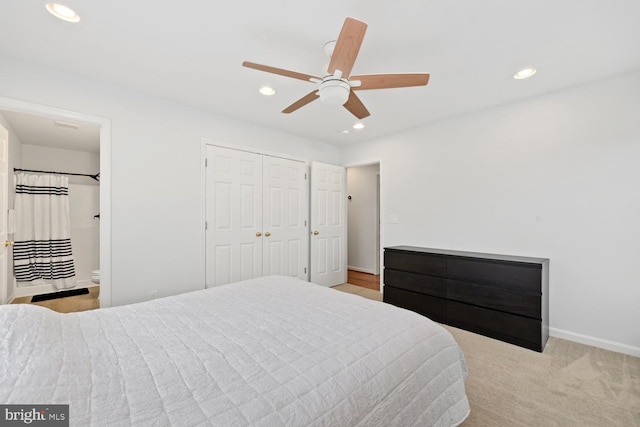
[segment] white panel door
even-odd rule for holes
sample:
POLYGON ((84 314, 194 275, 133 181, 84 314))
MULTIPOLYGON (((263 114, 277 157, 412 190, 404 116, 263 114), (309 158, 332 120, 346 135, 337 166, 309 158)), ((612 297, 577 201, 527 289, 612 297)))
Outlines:
POLYGON ((308 229, 307 225, 308 209, 306 171, 306 165, 302 162, 264 155, 263 161, 263 275, 279 274, 307 280, 308 246, 308 229))
POLYGON ((0 125, 0 304, 7 304, 7 275, 9 272, 9 265, 7 256, 7 252, 5 244, 7 237, 8 189, 8 148, 9 146, 7 129, 0 125))
POLYGON ((206 264, 205 280, 206 288, 262 276, 262 156, 258 154, 207 145, 206 190, 206 238, 205 254, 206 264))
POLYGON ((347 278, 346 261, 347 254, 346 229, 346 172, 344 167, 313 162, 311 166, 311 265, 311 282, 325 286, 332 286, 345 283, 347 278))

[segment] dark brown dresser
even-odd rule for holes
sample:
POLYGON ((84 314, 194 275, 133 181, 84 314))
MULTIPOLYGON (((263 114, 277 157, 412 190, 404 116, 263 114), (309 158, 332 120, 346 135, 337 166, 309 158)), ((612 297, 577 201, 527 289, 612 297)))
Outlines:
POLYGON ((549 259, 487 254, 406 246, 395 246, 384 249, 384 286, 383 301, 424 315, 435 321, 477 333, 537 351, 542 352, 548 338, 548 293, 549 259))

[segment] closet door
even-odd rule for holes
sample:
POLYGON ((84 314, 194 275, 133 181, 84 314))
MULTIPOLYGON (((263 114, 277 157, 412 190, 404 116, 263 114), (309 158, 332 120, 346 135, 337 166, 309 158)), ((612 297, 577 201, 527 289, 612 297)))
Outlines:
POLYGON ((262 156, 258 154, 207 145, 206 190, 206 247, 206 269, 205 278, 206 288, 261 276, 262 272, 262 165, 262 156))
POLYGON ((302 162, 279 158, 264 155, 263 161, 263 275, 279 274, 307 280, 308 242, 308 230, 307 223, 308 211, 306 169, 306 165, 302 162))

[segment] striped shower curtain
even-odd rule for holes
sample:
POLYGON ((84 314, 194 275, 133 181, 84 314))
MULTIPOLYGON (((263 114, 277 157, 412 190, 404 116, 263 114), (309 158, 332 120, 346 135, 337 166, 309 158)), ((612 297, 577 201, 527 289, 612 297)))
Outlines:
POLYGON ((71 243, 68 190, 68 177, 64 176, 17 173, 15 177, 16 188, 15 203, 16 229, 14 236, 14 272, 19 287, 46 283, 51 284, 58 289, 72 288, 76 285, 75 273, 71 243))

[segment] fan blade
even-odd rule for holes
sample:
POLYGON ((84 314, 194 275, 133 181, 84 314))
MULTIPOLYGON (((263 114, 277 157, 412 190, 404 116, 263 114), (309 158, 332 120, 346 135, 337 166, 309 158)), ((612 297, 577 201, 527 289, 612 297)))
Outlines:
POLYGON ((359 119, 362 119, 369 116, 370 114, 360 99, 356 95, 353 91, 350 91, 349 97, 347 101, 343 106, 348 110, 355 116, 359 119))
POLYGON ((323 79, 314 76, 296 72, 278 68, 268 66, 245 61, 241 64, 245 67, 267 72, 284 76, 307 81, 311 81, 313 79, 321 80, 323 79))
POLYGON ((328 68, 328 72, 333 76, 336 70, 342 70, 342 78, 348 78, 355 62, 367 28, 367 24, 352 18, 346 18, 336 43, 328 68))
POLYGON ((317 90, 314 90, 302 98, 298 100, 283 110, 282 113, 290 113, 302 107, 319 98, 319 94, 317 90))
POLYGON ((427 85, 430 75, 426 73, 421 73, 417 74, 377 74, 356 76, 352 76, 350 80, 353 81, 360 80, 362 85, 352 87, 353 90, 364 90, 377 89, 394 88, 420 86, 427 85))

